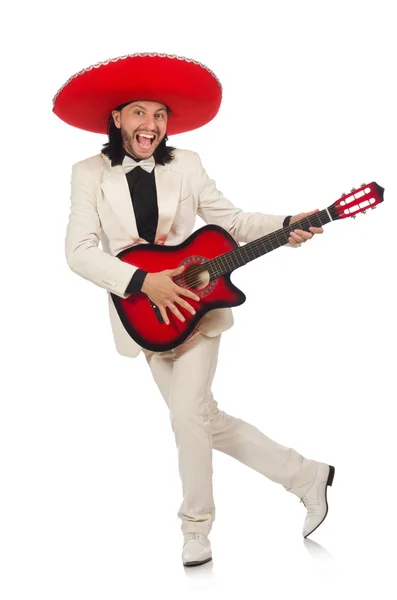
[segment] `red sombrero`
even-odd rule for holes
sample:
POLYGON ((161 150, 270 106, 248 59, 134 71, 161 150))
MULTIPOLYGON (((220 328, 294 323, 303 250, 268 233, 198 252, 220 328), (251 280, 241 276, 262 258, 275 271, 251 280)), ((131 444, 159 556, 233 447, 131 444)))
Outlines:
POLYGON ((172 112, 168 119, 167 134, 172 135, 192 130, 203 126, 214 118, 220 107, 222 96, 222 86, 213 72, 197 61, 173 55, 150 53, 137 53, 108 60, 91 66, 75 74, 62 86, 53 99, 53 112, 66 123, 81 129, 96 133, 107 133, 107 125, 110 112, 123 103, 136 100, 150 100, 166 104, 172 112))

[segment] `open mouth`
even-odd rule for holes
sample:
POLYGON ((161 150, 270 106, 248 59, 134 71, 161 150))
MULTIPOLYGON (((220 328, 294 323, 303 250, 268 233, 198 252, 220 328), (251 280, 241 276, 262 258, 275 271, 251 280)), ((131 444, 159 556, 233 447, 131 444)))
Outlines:
POLYGON ((143 149, 145 149, 150 148, 154 141, 156 136, 152 134, 141 133, 136 135, 136 139, 138 143, 139 146, 143 149))

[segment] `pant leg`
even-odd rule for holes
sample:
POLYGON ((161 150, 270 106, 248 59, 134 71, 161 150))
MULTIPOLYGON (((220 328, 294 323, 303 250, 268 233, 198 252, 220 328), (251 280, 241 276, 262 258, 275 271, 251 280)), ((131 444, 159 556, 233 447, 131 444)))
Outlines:
POLYGON ((211 422, 213 448, 231 456, 277 483, 281 485, 288 491, 300 498, 310 489, 316 474, 317 462, 306 458, 294 450, 277 443, 263 433, 259 429, 239 418, 234 417, 219 409, 212 417, 211 422))
POLYGON ((183 534, 194 530, 208 535, 215 519, 215 508, 213 496, 212 470, 212 434, 210 421, 211 411, 216 408, 210 405, 210 391, 217 364, 220 337, 210 338, 198 332, 182 345, 168 352, 156 353, 143 350, 155 380, 169 408, 171 425, 174 432, 178 453, 179 471, 182 483, 183 500, 177 515, 182 521, 181 527, 183 534))

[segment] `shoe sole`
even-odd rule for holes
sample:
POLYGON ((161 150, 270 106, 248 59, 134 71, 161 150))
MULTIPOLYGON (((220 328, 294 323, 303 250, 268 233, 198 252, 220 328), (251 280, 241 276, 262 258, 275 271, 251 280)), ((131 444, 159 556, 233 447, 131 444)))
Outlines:
POLYGON ((188 567, 192 566, 196 566, 207 563, 208 562, 212 560, 212 557, 209 558, 202 561, 193 561, 185 563, 183 563, 184 566, 188 566, 188 567))
POLYGON ((330 466, 329 469, 329 473, 325 490, 326 511, 324 516, 322 520, 313 530, 304 536, 304 538, 306 538, 314 532, 324 521, 328 513, 327 491, 327 486, 332 486, 333 480, 334 480, 335 470, 334 466, 330 466))

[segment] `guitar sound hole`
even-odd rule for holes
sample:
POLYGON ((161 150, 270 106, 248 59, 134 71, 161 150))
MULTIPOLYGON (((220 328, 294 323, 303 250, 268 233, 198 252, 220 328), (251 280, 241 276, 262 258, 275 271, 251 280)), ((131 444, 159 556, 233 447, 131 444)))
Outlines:
POLYGON ((179 266, 185 266, 185 271, 180 275, 175 278, 175 283, 180 286, 189 288, 202 298, 209 295, 213 290, 217 282, 216 278, 210 281, 210 274, 208 269, 206 269, 205 263, 207 262, 208 258, 198 255, 191 255, 182 261, 179 266))
POLYGON ((201 265, 192 265, 187 268, 183 274, 183 278, 187 286, 190 288, 198 290, 202 290, 207 287, 210 282, 210 276, 208 271, 201 265))

